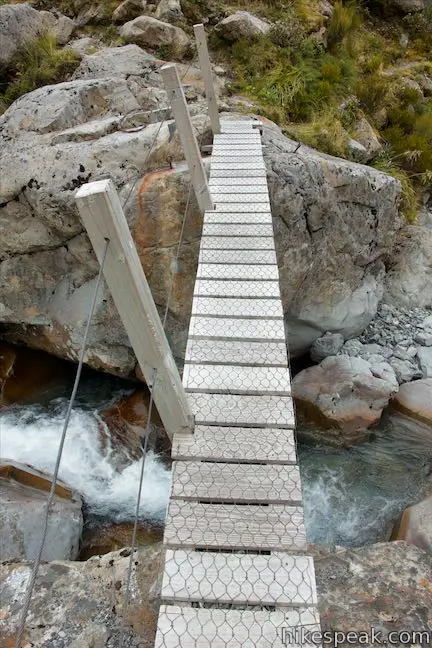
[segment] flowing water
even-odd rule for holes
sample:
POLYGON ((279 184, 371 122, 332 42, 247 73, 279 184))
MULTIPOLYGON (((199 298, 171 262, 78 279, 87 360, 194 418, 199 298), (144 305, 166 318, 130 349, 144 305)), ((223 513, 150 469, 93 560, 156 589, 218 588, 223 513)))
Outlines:
MULTIPOLYGON (((401 417, 393 417, 377 431, 373 441, 348 450, 299 446, 303 482, 305 514, 309 542, 356 546, 385 539, 392 523, 406 506, 420 497, 430 470, 432 451, 430 446, 431 430, 401 417)), ((96 412, 112 402, 114 391, 111 379, 94 378, 84 385, 72 416, 61 463, 60 477, 83 495, 89 515, 100 520, 118 522, 132 520, 134 513, 141 461, 135 461, 120 473, 116 468, 110 443, 101 443, 101 434, 107 433, 96 412)), ((49 473, 53 470, 67 402, 65 398, 58 398, 43 405, 17 406, 0 411, 0 456, 28 463, 49 473)), ((161 459, 150 453, 146 461, 141 510, 142 520, 163 521, 170 489, 170 469, 161 459)))

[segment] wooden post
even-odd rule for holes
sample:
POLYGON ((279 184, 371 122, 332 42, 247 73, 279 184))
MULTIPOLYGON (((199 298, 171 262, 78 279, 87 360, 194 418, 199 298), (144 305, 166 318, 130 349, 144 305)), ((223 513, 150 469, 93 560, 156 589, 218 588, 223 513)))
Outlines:
POLYGON ((196 24, 194 27, 194 31, 197 44, 198 54, 201 71, 203 77, 206 97, 211 125, 214 134, 219 134, 221 131, 217 102, 213 81, 210 61, 205 30, 203 24, 196 24))
POLYGON ((154 401, 167 433, 171 440, 175 434, 190 434, 193 430, 193 419, 188 404, 186 395, 166 337, 116 190, 111 180, 100 180, 83 185, 76 194, 76 201, 80 215, 98 259, 101 263, 107 239, 110 243, 106 255, 104 270, 104 275, 146 381, 150 386, 155 375, 154 401))
POLYGON ((197 141, 193 129, 185 97, 175 64, 168 64, 161 67, 160 70, 173 111, 184 153, 188 164, 195 193, 201 212, 214 209, 210 193, 206 175, 197 141))

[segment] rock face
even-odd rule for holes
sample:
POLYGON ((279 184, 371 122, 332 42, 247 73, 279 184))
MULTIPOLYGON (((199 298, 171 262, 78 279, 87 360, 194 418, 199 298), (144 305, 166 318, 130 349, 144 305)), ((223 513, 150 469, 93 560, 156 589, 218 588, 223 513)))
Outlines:
POLYGON ((247 39, 250 38, 268 33, 271 27, 269 23, 266 22, 246 11, 237 11, 237 12, 220 21, 216 27, 216 29, 222 38, 229 42, 233 42, 243 38, 247 39))
POLYGON ((405 227, 401 233, 395 255, 391 257, 389 270, 386 276, 385 285, 384 301, 389 304, 409 308, 417 307, 432 308, 432 211, 423 211, 418 214, 417 221, 413 224, 405 227))
MULTIPOLYGON (((339 551, 315 560, 319 607, 322 631, 362 632, 364 638, 352 645, 370 648, 378 643, 379 638, 386 640, 390 632, 395 631, 393 638, 397 637, 399 632, 428 631, 432 612, 432 557, 416 547, 411 547, 402 542, 377 544, 354 550, 339 551), (372 627, 378 634, 375 642, 365 636, 372 627)), ((419 646, 428 644, 419 639, 408 643, 419 646)), ((396 639, 394 645, 399 647, 405 645, 396 639)))
POLYGON ((432 378, 428 378, 423 380, 419 380, 402 385, 397 395, 393 401, 393 406, 398 410, 410 417, 421 421, 432 426, 432 378))
POLYGON ((134 43, 145 48, 149 47, 154 49, 163 46, 171 46, 180 51, 184 49, 189 43, 189 38, 183 30, 170 24, 156 19, 150 16, 140 16, 122 26, 120 30, 121 37, 128 43, 134 43))
MULTIPOLYGON (((10 341, 18 341, 70 360, 76 360, 80 346, 98 265, 77 213, 74 197, 75 189, 87 181, 109 176, 120 191, 121 201, 126 202, 126 215, 139 244, 139 250, 157 304, 164 312, 189 185, 188 173, 184 166, 175 171, 168 168, 169 162, 184 159, 177 136, 171 137, 167 122, 150 124, 138 132, 128 133, 117 130, 121 116, 134 109, 152 110, 166 105, 166 96, 158 70, 160 63, 134 45, 83 56, 76 80, 42 88, 20 98, 0 119, 2 134, 1 166, 12 171, 0 177, 0 223, 9 234, 0 241, 0 317, 3 335, 10 341), (142 175, 152 169, 159 169, 154 173, 142 175), (107 76, 109 68, 115 76, 107 76)), ((109 292, 106 288, 98 300, 96 316, 92 325, 86 362, 93 367, 127 377, 134 374, 136 361, 109 292)), ((180 357, 183 352, 190 310, 202 219, 193 197, 189 210, 186 229, 168 317, 167 329, 174 351, 180 357)), ((201 80, 195 77, 193 68, 185 78, 196 115, 193 120, 200 132, 205 131, 207 120, 199 114, 204 101, 201 80)))
POLYGON ((394 530, 392 538, 395 540, 401 540, 406 542, 432 554, 432 495, 417 503, 406 508, 394 530))
POLYGON ((1 42, 0 61, 0 70, 5 69, 11 61, 19 49, 26 43, 49 31, 55 35, 59 44, 65 44, 69 39, 75 26, 72 20, 64 16, 57 17, 52 13, 45 11, 38 11, 26 4, 8 4, 0 6, 0 38, 1 42))
POLYGON ((401 222, 398 215, 399 183, 388 176, 373 169, 322 154, 288 140, 276 128, 264 129, 264 155, 266 160, 281 284, 282 297, 288 329, 290 352, 299 355, 309 348, 313 341, 327 331, 343 334, 345 339, 359 335, 374 317, 384 291, 385 262, 392 251, 401 222))
MULTIPOLYGON (((38 578, 38 584, 34 592, 24 639, 30 644, 43 648, 66 646, 70 648, 97 648, 112 645, 124 645, 152 648, 154 644, 160 587, 159 579, 161 556, 161 544, 157 543, 138 551, 134 557, 130 592, 131 596, 129 606, 124 605, 130 550, 124 549, 101 556, 95 556, 84 562, 53 562, 41 565, 38 578)), ((0 642, 2 646, 11 646, 17 632, 26 586, 30 577, 31 566, 21 563, 12 563, 3 566, 0 582, 0 599, 2 603, 2 623, 0 629, 0 642)))
POLYGON ((304 370, 295 376, 292 385, 294 399, 298 411, 309 419, 330 428, 319 437, 342 446, 351 445, 362 441, 368 437, 367 429, 379 421, 383 410, 387 405, 391 397, 398 389, 396 377, 391 367, 385 362, 368 362, 359 358, 345 356, 329 356, 319 365, 304 370))
MULTIPOLYGON (((0 543, 2 560, 35 560, 43 528, 43 518, 51 482, 49 476, 24 465, 4 460, 0 464, 0 500, 2 504, 0 511, 0 543)), ((57 487, 56 494, 50 516, 47 536, 42 556, 44 561, 74 559, 78 556, 79 544, 83 523, 81 498, 60 482, 57 487)))

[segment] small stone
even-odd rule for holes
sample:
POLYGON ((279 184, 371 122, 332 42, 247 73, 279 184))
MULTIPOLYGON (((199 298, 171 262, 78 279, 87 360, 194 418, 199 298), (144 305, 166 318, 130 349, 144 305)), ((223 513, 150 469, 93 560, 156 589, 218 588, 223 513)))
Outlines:
POLYGON ((414 338, 414 340, 420 344, 422 346, 432 346, 432 331, 427 330, 427 331, 417 333, 414 338))
POLYGON ((336 333, 326 332, 322 337, 317 339, 312 345, 310 352, 311 358, 314 362, 319 362, 328 356, 337 355, 344 343, 344 339, 343 335, 336 333))
POLYGON ((352 339, 345 342, 341 351, 342 354, 352 356, 362 356, 363 344, 357 339, 352 339))

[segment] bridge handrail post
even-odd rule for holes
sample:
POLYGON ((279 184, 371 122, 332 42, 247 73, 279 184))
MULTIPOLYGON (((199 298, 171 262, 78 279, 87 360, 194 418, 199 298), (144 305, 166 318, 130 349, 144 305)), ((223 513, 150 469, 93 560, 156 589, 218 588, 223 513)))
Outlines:
POLYGON ((191 175, 191 178, 198 204, 202 212, 213 209, 213 204, 202 159, 191 121, 182 85, 175 64, 168 64, 161 67, 160 70, 174 115, 182 146, 191 175))
POLYGON ((182 382, 170 348, 123 211, 116 189, 110 180, 100 180, 83 185, 77 192, 75 198, 80 215, 97 257, 100 263, 106 248, 106 241, 109 240, 104 266, 104 276, 136 356, 142 372, 148 384, 152 386, 154 401, 168 436, 172 441, 174 434, 191 434, 193 430, 193 419, 182 382))
POLYGON ((221 128, 217 103, 217 99, 214 86, 205 30, 203 24, 195 24, 193 28, 197 45, 198 54, 200 66, 205 88, 205 93, 208 107, 208 111, 211 123, 213 134, 218 134, 221 132, 221 128))

